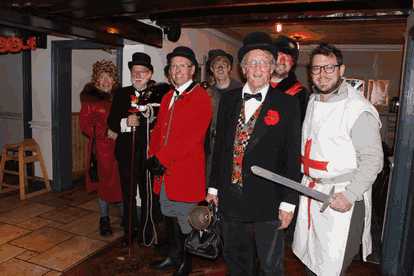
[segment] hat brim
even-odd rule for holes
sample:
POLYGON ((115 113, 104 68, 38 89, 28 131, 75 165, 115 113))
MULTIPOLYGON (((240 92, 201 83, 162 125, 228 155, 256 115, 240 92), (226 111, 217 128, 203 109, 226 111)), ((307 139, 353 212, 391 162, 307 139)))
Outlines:
POLYGON ((152 64, 147 63, 143 62, 135 61, 130 61, 129 63, 128 61, 128 66, 130 70, 131 70, 134 65, 139 65, 147 67, 147 68, 153 72, 153 68, 152 64))
POLYGON ((250 51, 256 49, 269 51, 275 58, 277 54, 277 50, 275 46, 271 44, 265 43, 258 43, 256 44, 249 44, 244 46, 239 49, 238 53, 238 57, 240 64, 245 54, 246 54, 250 51))
POLYGON ((167 59, 168 63, 170 63, 172 58, 173 58, 178 56, 186 58, 192 62, 196 67, 198 67, 198 63, 196 59, 191 55, 186 54, 186 53, 173 52, 168 54, 167 55, 167 59))

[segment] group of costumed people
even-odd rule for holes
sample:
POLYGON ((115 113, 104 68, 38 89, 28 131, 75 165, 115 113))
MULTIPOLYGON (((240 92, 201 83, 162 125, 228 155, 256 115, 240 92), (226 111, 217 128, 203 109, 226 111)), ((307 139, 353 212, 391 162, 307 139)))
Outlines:
POLYGON ((158 222, 163 221, 167 236, 168 249, 162 258, 149 265, 156 270, 174 269, 174 275, 189 275, 192 269, 192 258, 183 245, 192 228, 188 219, 191 210, 201 202, 206 201, 218 206, 223 247, 223 256, 231 275, 284 275, 284 242, 286 234, 292 243, 292 250, 305 266, 307 275, 344 275, 362 243, 364 261, 371 250, 370 229, 371 199, 371 187, 383 165, 383 154, 379 129, 381 125, 377 110, 344 80, 345 67, 341 51, 332 45, 321 43, 310 55, 309 70, 313 94, 308 91, 295 75, 299 54, 297 42, 281 35, 274 42, 266 33, 254 32, 245 37, 237 56, 246 83, 241 83, 231 77, 234 64, 233 56, 221 49, 210 49, 206 66, 207 82, 201 83, 196 82, 199 66, 194 50, 184 46, 177 47, 167 55, 167 65, 164 70, 169 84, 155 84, 151 79, 154 70, 149 55, 135 52, 129 65, 132 86, 119 88, 116 66, 112 62, 100 61, 94 64, 92 80, 81 93, 81 129, 90 138, 89 147, 92 151, 94 136, 98 162, 99 182, 93 182, 88 175, 86 179, 89 190, 98 189, 100 212, 100 233, 105 236, 112 233, 108 212, 109 203, 118 203, 122 208, 124 233, 145 244, 157 244, 158 222), (251 170, 251 166, 259 166, 295 181, 309 188, 328 193, 334 188, 335 192, 327 210, 320 212, 322 202, 256 175, 251 170), (131 190, 131 178, 135 182, 131 190))

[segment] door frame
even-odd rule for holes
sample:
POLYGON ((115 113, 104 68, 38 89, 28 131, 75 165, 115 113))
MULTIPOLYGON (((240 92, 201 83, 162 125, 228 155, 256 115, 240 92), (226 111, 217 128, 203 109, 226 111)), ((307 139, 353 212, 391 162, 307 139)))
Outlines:
POLYGON ((72 50, 77 49, 100 49, 111 48, 117 50, 117 60, 118 74, 122 80, 122 59, 123 47, 116 47, 109 45, 94 42, 86 40, 61 40, 59 41, 52 41, 51 46, 51 109, 52 131, 52 152, 53 182, 52 189, 55 191, 61 191, 69 189, 73 187, 72 180, 72 163, 71 140, 72 129, 71 128, 71 118, 72 108, 71 103, 72 89, 71 85, 72 55, 72 50))

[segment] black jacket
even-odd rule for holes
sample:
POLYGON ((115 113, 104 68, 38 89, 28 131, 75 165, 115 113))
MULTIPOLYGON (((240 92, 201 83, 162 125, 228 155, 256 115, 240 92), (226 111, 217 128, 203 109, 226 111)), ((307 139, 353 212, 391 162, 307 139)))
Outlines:
POLYGON ((242 104, 241 89, 231 91, 223 95, 220 102, 218 117, 216 139, 213 160, 212 178, 209 186, 218 189, 219 208, 223 215, 230 218, 243 221, 269 221, 277 219, 279 205, 282 201, 294 204, 298 203, 298 194, 292 190, 288 189, 257 176, 253 175, 250 169, 251 165, 257 165, 297 181, 300 181, 300 166, 301 126, 299 105, 296 98, 280 93, 270 87, 244 154, 243 167, 243 189, 237 189, 237 185, 231 183, 231 178, 233 162, 233 147, 237 122, 242 104), (267 125, 264 119, 270 110, 276 110, 280 116, 279 122, 275 125, 267 125))
MULTIPOLYGON (((122 163, 130 161, 130 155, 132 143, 132 136, 131 132, 121 133, 120 123, 122 118, 127 118, 131 113, 128 111, 131 106, 131 95, 135 95, 135 88, 132 86, 117 89, 114 94, 110 113, 108 117, 108 127, 112 130, 118 133, 115 153, 118 161, 122 163)), ((138 103, 143 105, 149 103, 160 103, 163 96, 171 87, 167 84, 154 84, 144 91, 138 103)), ((141 155, 144 154, 147 143, 146 139, 147 135, 146 119, 142 116, 140 116, 140 125, 136 129, 135 142, 136 140, 136 151, 140 160, 146 157, 141 155)), ((157 107, 156 112, 159 111, 157 107)), ((151 126, 155 123, 153 122, 151 126)))
POLYGON ((296 76, 294 72, 290 71, 292 72, 289 72, 288 77, 282 80, 276 87, 277 90, 281 92, 297 98, 299 102, 301 115, 301 121, 303 122, 305 115, 310 93, 309 92, 306 87, 305 87, 298 81, 296 76))

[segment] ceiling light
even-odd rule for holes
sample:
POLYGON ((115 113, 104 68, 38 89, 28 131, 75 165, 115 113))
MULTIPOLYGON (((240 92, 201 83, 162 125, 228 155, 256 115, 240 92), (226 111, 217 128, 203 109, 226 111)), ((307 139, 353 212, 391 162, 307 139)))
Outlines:
POLYGON ((275 30, 278 34, 279 33, 281 32, 283 27, 282 23, 276 23, 275 26, 275 30))

